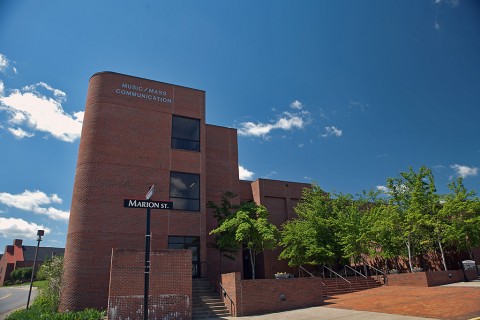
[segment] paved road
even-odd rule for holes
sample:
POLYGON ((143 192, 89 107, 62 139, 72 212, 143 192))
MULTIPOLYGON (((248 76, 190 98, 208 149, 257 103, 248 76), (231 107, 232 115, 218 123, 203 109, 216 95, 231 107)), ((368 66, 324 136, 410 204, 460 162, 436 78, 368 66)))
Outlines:
MULTIPOLYGON (((29 285, 23 286, 16 286, 0 287, 0 319, 2 319, 10 312, 21 307, 26 306, 27 300, 28 299, 29 285)), ((31 303, 35 297, 37 292, 36 288, 32 288, 31 303)))

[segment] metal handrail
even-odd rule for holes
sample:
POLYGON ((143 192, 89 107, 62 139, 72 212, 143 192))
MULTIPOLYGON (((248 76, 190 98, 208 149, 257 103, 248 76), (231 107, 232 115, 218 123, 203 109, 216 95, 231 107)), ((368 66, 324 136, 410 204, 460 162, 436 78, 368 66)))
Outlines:
POLYGON ((300 265, 299 268, 300 269, 304 271, 312 277, 316 277, 315 276, 300 265))
POLYGON ((223 286, 221 282, 219 282, 219 286, 220 286, 222 290, 222 294, 224 298, 228 298, 230 301, 230 305, 231 303, 230 309, 232 316, 236 316, 236 309, 235 304, 223 286))
POLYGON ((344 265, 344 267, 348 268, 353 271, 357 274, 358 274, 363 277, 367 279, 368 279, 367 276, 364 275, 360 272, 354 269, 347 265, 344 265))
MULTIPOLYGON (((367 264, 364 264, 368 267, 376 271, 377 272, 378 272, 383 276, 384 280, 384 285, 387 285, 388 281, 388 278, 386 274, 382 271, 374 267, 367 264)), ((377 274, 376 276, 378 276, 377 274)))
MULTIPOLYGON (((360 274, 360 276, 364 277, 367 281, 367 288, 370 288, 370 286, 367 276, 366 276, 354 269, 347 265, 344 265, 345 268, 349 268, 351 270, 355 272, 355 277, 356 279, 356 274, 360 274)), ((356 280, 357 282, 357 279, 356 280)))
MULTIPOLYGON (((326 284, 322 281, 321 282, 323 289, 323 293, 324 297, 328 296, 326 294, 327 291, 326 288, 326 284)), ((298 265, 300 271, 301 270, 302 270, 309 274, 311 277, 315 277, 315 276, 300 265, 299 266, 298 265)))
POLYGON ((323 268, 326 269, 332 273, 333 273, 337 276, 336 278, 337 280, 339 276, 342 280, 343 280, 347 282, 349 284, 350 292, 354 292, 352 290, 351 282, 343 277, 339 274, 329 268, 324 265, 323 264, 323 268))

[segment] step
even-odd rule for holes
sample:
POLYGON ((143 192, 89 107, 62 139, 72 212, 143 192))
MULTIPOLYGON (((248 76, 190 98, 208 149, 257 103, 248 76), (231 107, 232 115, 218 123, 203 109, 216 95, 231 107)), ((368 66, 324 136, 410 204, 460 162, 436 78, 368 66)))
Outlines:
POLYGON ((192 284, 192 302, 193 306, 192 315, 192 319, 220 319, 223 317, 231 316, 229 311, 221 299, 219 293, 215 291, 215 290, 211 283, 205 278, 194 278, 192 284))

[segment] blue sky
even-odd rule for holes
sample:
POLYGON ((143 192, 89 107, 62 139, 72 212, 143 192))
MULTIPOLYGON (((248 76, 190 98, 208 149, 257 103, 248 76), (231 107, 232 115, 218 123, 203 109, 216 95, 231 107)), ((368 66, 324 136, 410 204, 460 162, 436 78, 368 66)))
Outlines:
POLYGON ((425 165, 433 169, 439 192, 446 192, 446 184, 458 175, 464 176, 467 188, 480 191, 480 2, 467 0, 350 1, 17 1, 0 0, 0 251, 15 238, 23 238, 25 243, 34 245, 36 229, 47 229, 43 245, 64 247, 87 87, 90 76, 99 71, 112 71, 199 89, 206 91, 207 123, 238 128, 239 160, 243 177, 251 179, 266 178, 303 182, 317 182, 324 190, 354 193, 385 186, 387 177, 397 176, 399 172, 425 165))

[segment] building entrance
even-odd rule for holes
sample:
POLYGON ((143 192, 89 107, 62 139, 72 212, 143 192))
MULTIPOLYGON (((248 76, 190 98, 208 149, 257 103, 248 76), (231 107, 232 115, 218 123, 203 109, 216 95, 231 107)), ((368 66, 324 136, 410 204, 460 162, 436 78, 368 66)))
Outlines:
POLYGON ((192 254, 192 277, 196 278, 201 276, 201 272, 200 267, 201 267, 200 260, 200 237, 178 236, 168 236, 168 249, 187 249, 191 250, 192 254))

